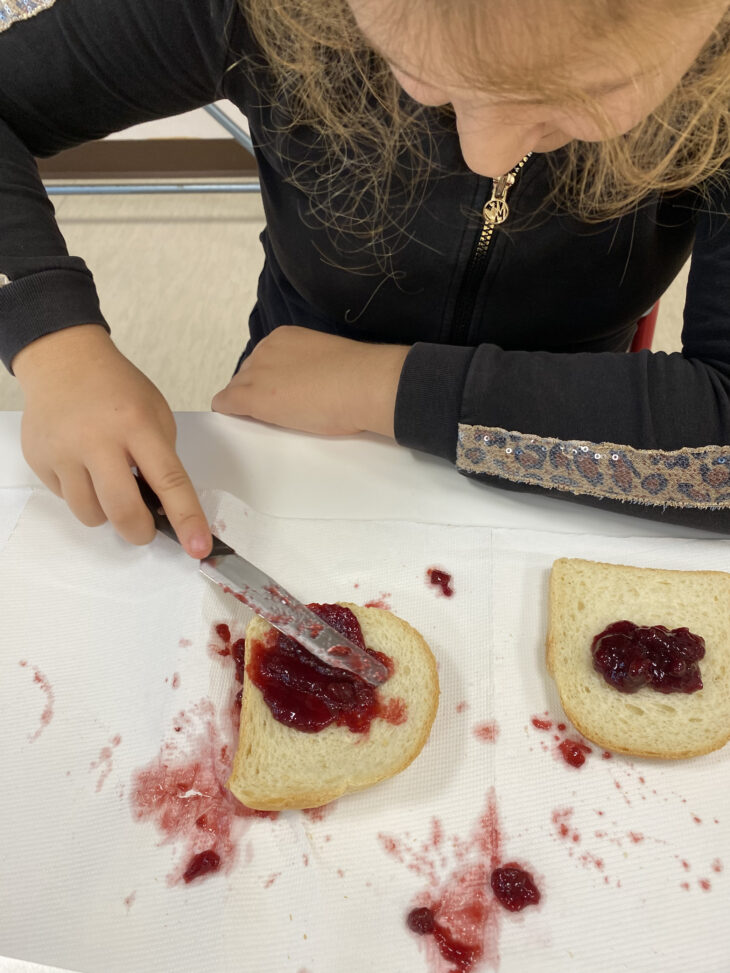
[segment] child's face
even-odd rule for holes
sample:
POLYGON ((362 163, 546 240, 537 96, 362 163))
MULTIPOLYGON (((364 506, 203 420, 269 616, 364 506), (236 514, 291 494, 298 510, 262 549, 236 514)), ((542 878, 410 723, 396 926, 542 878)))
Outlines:
MULTIPOLYGON (((416 101, 429 106, 452 104, 465 164, 476 173, 495 178, 510 170, 528 152, 550 152, 573 140, 599 141, 606 136, 588 109, 541 101, 538 91, 534 101, 524 96, 494 95, 465 86, 458 76, 459 65, 449 61, 444 49, 439 48, 437 30, 415 32, 393 22, 391 0, 348 0, 364 36, 389 64, 400 86, 416 101)), ((604 112, 614 134, 624 134, 649 115, 674 89, 697 56, 728 7, 727 0, 710 0, 705 8, 679 17, 659 16, 656 8, 649 14, 644 3, 637 3, 636 23, 632 26, 632 51, 645 50, 644 60, 640 60, 608 29, 600 39, 580 43, 549 15, 549 7, 559 16, 560 5, 542 4, 543 16, 531 24, 532 33, 525 31, 524 11, 515 10, 517 4, 507 5, 500 13, 500 37, 510 36, 504 16, 519 18, 515 31, 528 65, 530 36, 539 38, 543 50, 546 31, 554 33, 556 52, 564 45, 561 55, 574 90, 589 95, 604 112)), ((484 14, 488 36, 490 9, 484 14)), ((510 62, 515 63, 516 51, 509 51, 510 62)), ((486 57, 499 56, 487 49, 486 57)))

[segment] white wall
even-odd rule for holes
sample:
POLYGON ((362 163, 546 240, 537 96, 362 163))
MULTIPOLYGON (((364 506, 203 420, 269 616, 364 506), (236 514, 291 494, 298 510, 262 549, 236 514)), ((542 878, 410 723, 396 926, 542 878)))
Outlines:
MULTIPOLYGON (((110 135, 109 139, 116 140, 125 139, 196 138, 214 139, 219 138, 233 138, 225 129, 202 109, 198 109, 174 117, 141 124, 121 132, 110 135)), ((233 120, 248 132, 248 127, 245 117, 229 100, 215 103, 233 120)))

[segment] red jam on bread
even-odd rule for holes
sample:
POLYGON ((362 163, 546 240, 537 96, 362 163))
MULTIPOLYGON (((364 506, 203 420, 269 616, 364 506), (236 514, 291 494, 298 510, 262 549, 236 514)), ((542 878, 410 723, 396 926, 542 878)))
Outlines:
POLYGON ((705 643, 703 638, 692 633, 686 627, 670 630, 663 626, 640 626, 623 619, 610 625, 592 640, 593 665, 609 685, 623 693, 635 693, 645 685, 661 693, 692 693, 703 688, 698 662, 705 656, 705 643))
MULTIPOLYGON (((345 726, 355 733, 366 733, 374 719, 381 718, 396 725, 406 720, 406 704, 399 699, 382 700, 377 690, 359 677, 340 668, 329 666, 311 654, 296 641, 271 628, 263 639, 253 641, 246 666, 246 674, 259 689, 275 719, 283 724, 303 732, 316 733, 330 725, 345 726)), ((366 647, 358 620, 350 609, 336 604, 309 604, 309 608, 329 625, 383 663, 392 674, 393 664, 389 657, 366 647)), ((234 645, 234 657, 239 666, 241 660, 234 645)))

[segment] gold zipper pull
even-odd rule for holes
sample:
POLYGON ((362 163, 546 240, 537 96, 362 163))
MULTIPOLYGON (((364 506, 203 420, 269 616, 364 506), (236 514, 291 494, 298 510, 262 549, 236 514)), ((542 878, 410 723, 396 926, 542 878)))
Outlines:
POLYGON ((515 172, 510 172, 494 180, 490 199, 486 202, 483 208, 483 218, 486 224, 492 227, 504 223, 509 215, 509 207, 507 203, 507 193, 516 180, 515 172))

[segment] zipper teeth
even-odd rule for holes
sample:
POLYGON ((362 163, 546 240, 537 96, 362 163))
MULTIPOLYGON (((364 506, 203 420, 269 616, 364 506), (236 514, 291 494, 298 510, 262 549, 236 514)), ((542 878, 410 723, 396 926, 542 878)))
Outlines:
MULTIPOLYGON (((485 254, 490 245, 495 228, 498 224, 489 220, 484 217, 481 233, 474 252, 474 257, 477 258, 485 254)), ((532 153, 527 153, 520 161, 510 172, 511 175, 517 176, 528 160, 532 153)), ((497 180, 493 180, 493 186, 496 186, 497 180)))
MULTIPOLYGON (((483 222, 479 237, 469 259, 462 284, 462 289, 457 302, 454 318, 453 336, 457 343, 463 343, 468 334, 478 284, 475 282, 481 266, 486 264, 495 229, 501 223, 489 219, 483 210, 483 222)), ((517 176, 533 153, 527 153, 506 176, 516 177, 503 189, 501 201, 505 201, 507 193, 516 180, 517 176)), ((496 197, 495 191, 500 183, 498 178, 492 182, 492 195, 485 205, 496 197)))

